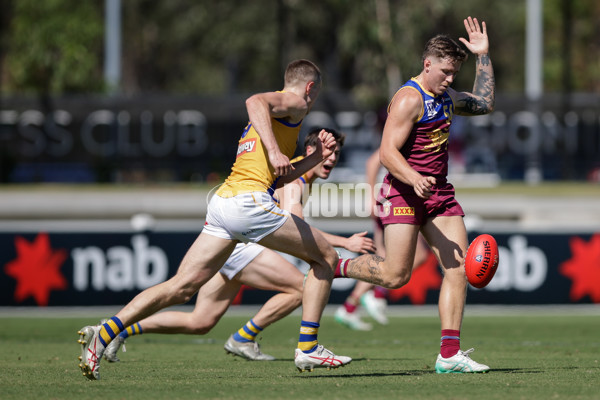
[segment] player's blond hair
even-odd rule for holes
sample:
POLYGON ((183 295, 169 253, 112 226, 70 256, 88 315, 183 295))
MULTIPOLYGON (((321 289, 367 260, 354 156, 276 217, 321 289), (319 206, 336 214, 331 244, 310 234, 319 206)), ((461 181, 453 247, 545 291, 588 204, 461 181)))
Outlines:
POLYGON ((312 81, 317 84, 321 84, 321 73, 318 67, 311 61, 304 59, 300 59, 290 62, 288 65, 285 72, 284 79, 285 86, 293 86, 301 82, 307 82, 312 81))

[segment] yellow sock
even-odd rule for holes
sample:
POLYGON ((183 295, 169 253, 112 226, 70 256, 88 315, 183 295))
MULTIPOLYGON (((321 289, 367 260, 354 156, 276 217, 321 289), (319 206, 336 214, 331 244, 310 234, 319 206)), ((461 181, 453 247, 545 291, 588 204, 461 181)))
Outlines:
POLYGON ((297 348, 308 354, 314 350, 318 344, 317 335, 318 337, 318 329, 321 324, 312 322, 302 321, 301 324, 299 339, 297 348))

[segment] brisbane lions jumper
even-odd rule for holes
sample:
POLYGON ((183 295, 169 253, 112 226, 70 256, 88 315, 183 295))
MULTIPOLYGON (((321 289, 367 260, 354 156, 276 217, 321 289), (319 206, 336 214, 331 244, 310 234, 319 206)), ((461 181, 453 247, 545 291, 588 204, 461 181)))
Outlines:
POLYGON ((380 205, 380 215, 384 224, 397 223, 422 224, 425 218, 441 215, 464 215, 461 208, 455 200, 453 186, 447 183, 448 163, 448 145, 449 131, 453 116, 454 104, 450 95, 446 92, 440 96, 436 96, 422 87, 413 77, 400 88, 390 103, 389 110, 396 96, 403 90, 415 90, 422 96, 422 107, 420 115, 414 123, 409 136, 400 151, 410 166, 422 175, 435 177, 437 182, 432 189, 433 194, 431 198, 427 200, 419 198, 414 191, 413 187, 398 180, 390 172, 385 176, 378 201, 380 205))

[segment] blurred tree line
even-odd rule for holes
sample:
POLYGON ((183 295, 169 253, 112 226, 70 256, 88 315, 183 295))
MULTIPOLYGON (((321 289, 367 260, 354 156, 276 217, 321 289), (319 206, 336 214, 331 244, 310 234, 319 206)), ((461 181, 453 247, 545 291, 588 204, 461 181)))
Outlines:
MULTIPOLYGON (((289 61, 296 58, 309 58, 321 66, 325 76, 325 89, 350 93, 364 107, 373 107, 386 102, 392 92, 404 81, 420 71, 420 56, 426 40, 437 33, 447 33, 457 39, 465 34, 463 19, 470 15, 486 21, 491 44, 491 56, 495 66, 498 93, 522 93, 524 85, 525 15, 526 0, 489 1, 469 0, 234 0, 212 1, 172 0, 122 0, 122 94, 160 93, 218 95, 279 89, 282 85, 282 70, 289 61)), ((4 95, 27 94, 52 96, 79 93, 103 93, 106 89, 103 80, 104 0, 3 0, 0 5, 0 93, 4 95)), ((600 2, 589 0, 544 0, 543 5, 544 49, 544 91, 549 92, 600 92, 600 2)), ((459 74, 454 86, 460 90, 471 90, 474 62, 472 57, 462 68, 470 73, 459 74)))

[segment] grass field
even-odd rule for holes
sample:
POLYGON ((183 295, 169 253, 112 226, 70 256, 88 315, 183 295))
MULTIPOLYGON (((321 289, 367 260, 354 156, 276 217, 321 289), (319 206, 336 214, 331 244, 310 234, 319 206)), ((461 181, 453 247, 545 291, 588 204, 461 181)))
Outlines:
POLYGON ((330 316, 324 316, 319 336, 320 342, 340 354, 351 356, 354 360, 349 366, 332 371, 316 370, 312 373, 298 373, 293 363, 293 350, 296 345, 299 317, 291 315, 261 334, 262 350, 279 358, 273 362, 250 362, 224 354, 223 343, 229 335, 247 321, 249 316, 226 316, 212 332, 204 336, 166 335, 144 335, 127 340, 127 353, 120 354, 122 362, 115 364, 101 363, 101 381, 87 381, 77 367, 79 350, 77 331, 81 326, 96 321, 98 316, 86 318, 0 318, 0 399, 4 399, 357 399, 600 399, 600 320, 595 316, 542 315, 502 316, 466 316, 463 327, 462 349, 476 348, 473 358, 492 367, 491 373, 471 375, 437 375, 433 370, 439 342, 439 323, 436 317, 393 317, 389 326, 377 327, 373 332, 354 332, 337 325, 330 316))

